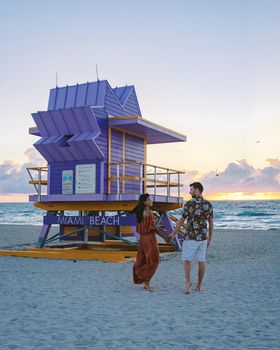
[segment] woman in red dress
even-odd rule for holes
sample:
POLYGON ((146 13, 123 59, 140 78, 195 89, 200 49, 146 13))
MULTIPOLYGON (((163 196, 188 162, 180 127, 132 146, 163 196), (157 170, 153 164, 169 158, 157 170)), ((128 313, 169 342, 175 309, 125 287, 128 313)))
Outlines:
POLYGON ((150 285, 150 281, 157 269, 160 261, 160 256, 156 236, 157 231, 156 226, 156 219, 153 214, 150 208, 152 207, 153 203, 148 193, 140 195, 138 203, 134 211, 137 221, 136 232, 140 234, 140 240, 138 243, 138 250, 137 254, 136 261, 133 267, 133 276, 135 284, 143 284, 145 289, 149 291, 153 291, 153 289, 150 285))

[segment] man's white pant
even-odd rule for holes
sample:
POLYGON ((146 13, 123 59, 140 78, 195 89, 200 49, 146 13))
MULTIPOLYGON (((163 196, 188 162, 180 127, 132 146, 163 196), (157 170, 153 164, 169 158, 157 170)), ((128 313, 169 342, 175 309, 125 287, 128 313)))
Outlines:
POLYGON ((195 258, 198 262, 204 262, 206 257, 207 241, 207 240, 200 241, 190 240, 184 240, 182 248, 182 261, 191 261, 195 258))

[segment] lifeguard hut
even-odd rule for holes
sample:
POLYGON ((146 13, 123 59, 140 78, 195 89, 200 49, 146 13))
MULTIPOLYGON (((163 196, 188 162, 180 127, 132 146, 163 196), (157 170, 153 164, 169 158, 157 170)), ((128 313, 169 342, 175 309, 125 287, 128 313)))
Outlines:
POLYGON ((47 162, 47 166, 28 168, 30 179, 36 190, 36 194, 30 195, 29 199, 37 207, 46 211, 37 246, 42 247, 54 239, 47 238, 52 225, 59 225, 59 232, 56 236, 61 242, 87 244, 91 242, 105 242, 107 238, 114 239, 135 235, 135 217, 129 212, 134 208, 141 193, 149 192, 154 204, 152 208, 158 218, 158 224, 168 235, 172 230, 172 221, 168 211, 182 207, 183 199, 180 194, 181 183, 180 177, 183 172, 147 163, 147 145, 186 141, 186 136, 154 123, 142 117, 134 86, 127 86, 112 88, 106 80, 63 87, 56 87, 50 90, 48 106, 46 111, 31 113, 36 126, 29 129, 29 133, 40 137, 34 146, 47 162))

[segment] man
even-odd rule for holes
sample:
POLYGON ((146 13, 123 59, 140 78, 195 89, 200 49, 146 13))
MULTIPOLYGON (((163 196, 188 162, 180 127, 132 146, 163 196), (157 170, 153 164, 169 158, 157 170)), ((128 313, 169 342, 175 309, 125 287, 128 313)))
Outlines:
POLYGON ((205 266, 206 250, 211 243, 213 231, 213 208, 211 203, 202 197, 203 189, 203 185, 199 182, 195 182, 190 185, 190 193, 192 197, 184 206, 182 217, 178 221, 175 228, 172 233, 172 239, 174 237, 184 223, 185 219, 187 220, 186 225, 186 233, 182 248, 182 260, 184 263, 184 267, 186 279, 186 286, 185 293, 187 294, 191 293, 191 286, 192 286, 190 274, 191 274, 191 266, 193 258, 196 257, 198 262, 198 282, 195 290, 200 292, 202 289, 202 283, 205 271, 205 266), (209 225, 207 233, 207 221, 209 225))

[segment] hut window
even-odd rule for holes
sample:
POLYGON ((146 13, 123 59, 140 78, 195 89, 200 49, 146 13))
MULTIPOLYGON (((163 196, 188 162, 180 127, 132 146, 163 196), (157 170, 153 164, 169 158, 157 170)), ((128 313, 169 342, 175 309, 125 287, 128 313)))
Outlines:
POLYGON ((59 147, 70 147, 70 143, 69 145, 68 140, 74 136, 75 135, 64 135, 59 141, 59 147))

